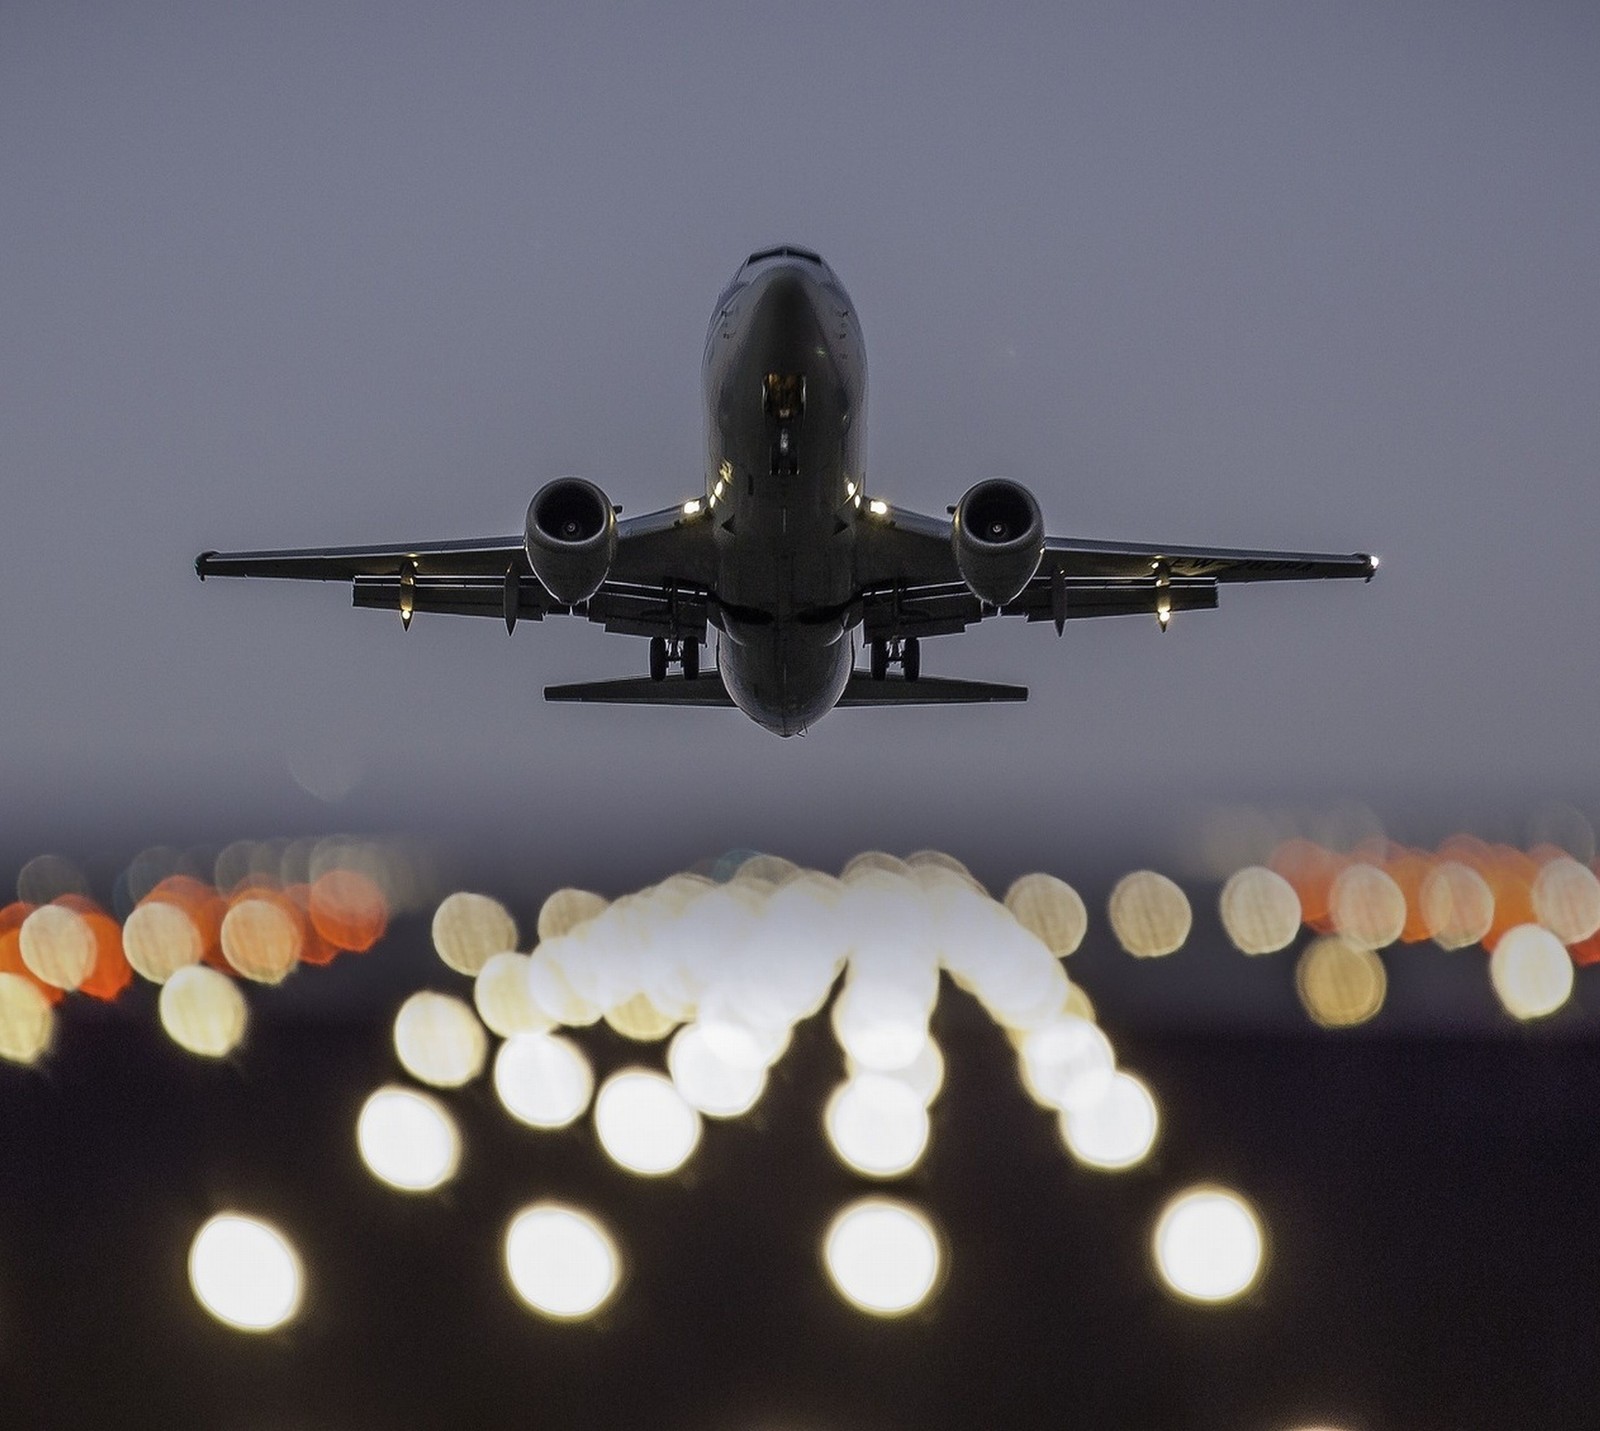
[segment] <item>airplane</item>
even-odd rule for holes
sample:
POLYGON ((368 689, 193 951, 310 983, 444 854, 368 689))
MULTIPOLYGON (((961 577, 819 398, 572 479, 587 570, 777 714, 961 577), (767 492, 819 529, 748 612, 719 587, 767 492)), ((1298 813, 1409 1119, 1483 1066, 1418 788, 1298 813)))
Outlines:
POLYGON ((350 581, 356 607, 397 610, 407 628, 417 612, 501 617, 510 633, 519 621, 571 614, 649 642, 647 676, 546 687, 550 702, 735 707, 776 735, 802 734, 833 708, 1024 701, 1027 687, 922 675, 920 643, 1001 615, 1053 623, 1059 637, 1067 620, 1123 614, 1153 615, 1163 631, 1175 613, 1215 608, 1220 585, 1245 582, 1373 577, 1376 556, 1132 544, 1046 536, 1038 501, 1025 486, 1001 476, 978 481, 940 519, 907 510, 869 492, 864 465, 867 363, 856 309, 832 268, 809 249, 784 244, 750 254, 718 299, 707 333, 702 367, 707 439, 704 488, 673 507, 625 520, 599 485, 576 475, 550 480, 532 497, 521 534, 483 539, 315 549, 202 553, 197 575, 350 581), (715 674, 702 674, 700 652, 715 630, 715 674), (857 631, 870 653, 866 671, 855 668, 857 631))

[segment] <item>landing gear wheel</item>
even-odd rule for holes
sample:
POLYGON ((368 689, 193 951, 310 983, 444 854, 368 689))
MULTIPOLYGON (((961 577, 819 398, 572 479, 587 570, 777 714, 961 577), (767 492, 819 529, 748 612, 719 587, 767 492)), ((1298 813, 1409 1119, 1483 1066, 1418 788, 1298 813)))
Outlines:
POLYGON ((900 664, 904 678, 908 681, 916 681, 920 674, 920 647, 919 638, 909 637, 902 642, 900 664))
POLYGON ((668 658, 666 638, 657 636, 650 639, 649 648, 649 676, 652 681, 662 681, 666 678, 668 658))
POLYGON ((686 639, 681 643, 681 652, 680 663, 684 680, 694 680, 698 678, 700 649, 697 641, 686 639))
POLYGON ((870 670, 871 678, 875 681, 883 681, 887 675, 889 654, 887 641, 877 640, 870 643, 870 670))

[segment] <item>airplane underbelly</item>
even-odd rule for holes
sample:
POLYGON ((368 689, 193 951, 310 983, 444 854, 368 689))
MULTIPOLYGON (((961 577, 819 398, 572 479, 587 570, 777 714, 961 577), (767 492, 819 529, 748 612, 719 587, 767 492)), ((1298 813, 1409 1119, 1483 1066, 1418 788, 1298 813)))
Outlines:
POLYGON ((841 620, 804 624, 788 622, 752 623, 730 622, 718 647, 718 669, 728 693, 737 706, 760 725, 783 736, 802 733, 836 705, 848 681, 853 663, 853 653, 841 620))

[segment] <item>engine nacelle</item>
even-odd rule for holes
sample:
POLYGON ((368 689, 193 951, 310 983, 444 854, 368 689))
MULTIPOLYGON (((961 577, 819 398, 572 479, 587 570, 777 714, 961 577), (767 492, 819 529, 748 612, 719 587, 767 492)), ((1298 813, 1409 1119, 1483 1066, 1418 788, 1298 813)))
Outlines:
POLYGON ((587 600, 602 584, 614 559, 617 543, 617 519, 607 495, 596 485, 582 478, 566 477, 549 482, 539 490, 529 505, 525 526, 525 550, 532 569, 554 600, 569 605, 587 600))
POLYGON ((973 593, 983 602, 999 607, 1019 595, 1037 570, 1043 554, 1044 532, 1041 510, 1034 496, 1024 486, 1005 479, 991 479, 970 487, 955 509, 952 536, 955 557, 960 573, 973 593))

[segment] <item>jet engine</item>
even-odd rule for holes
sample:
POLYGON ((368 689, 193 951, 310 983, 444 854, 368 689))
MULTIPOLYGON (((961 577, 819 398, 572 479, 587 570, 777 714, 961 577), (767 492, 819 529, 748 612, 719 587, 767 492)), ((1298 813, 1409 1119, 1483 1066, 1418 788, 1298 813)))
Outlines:
POLYGON ((990 479, 970 488, 955 507, 952 536, 955 559, 962 576, 973 593, 983 602, 998 606, 1015 599, 1033 576, 1043 555, 1044 531, 1041 511, 1035 498, 1024 486, 1005 479, 990 479))
POLYGON ((607 495, 595 484, 573 476, 550 481, 537 492, 529 505, 525 526, 525 551, 535 574, 554 600, 569 605, 587 600, 603 583, 615 555, 617 544, 617 519, 607 495))

